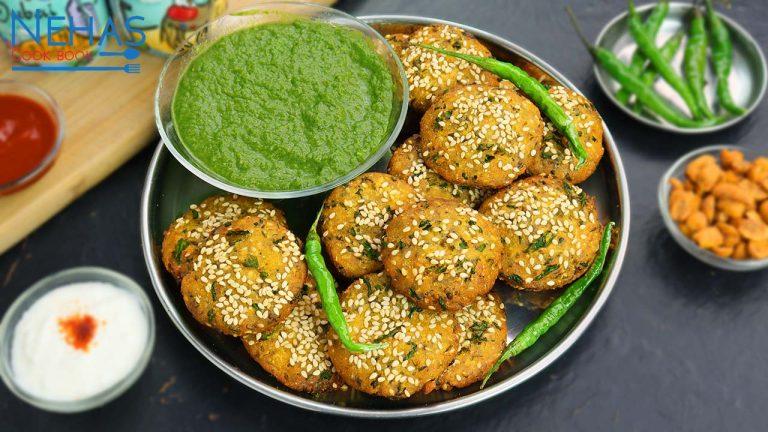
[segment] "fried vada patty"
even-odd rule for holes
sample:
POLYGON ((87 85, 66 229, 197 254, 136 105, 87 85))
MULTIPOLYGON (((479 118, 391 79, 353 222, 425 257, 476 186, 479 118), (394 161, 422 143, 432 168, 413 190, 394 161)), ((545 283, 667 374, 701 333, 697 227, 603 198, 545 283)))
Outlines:
POLYGON ((373 172, 364 174, 344 185, 338 187, 326 198, 322 211, 320 232, 325 250, 337 271, 347 278, 355 278, 381 269, 380 252, 385 227, 393 215, 397 214, 405 207, 421 199, 414 189, 406 182, 387 174, 373 172))
POLYGON ((457 327, 453 313, 422 310, 403 296, 390 289, 389 279, 382 272, 365 276, 355 281, 341 296, 341 305, 348 322, 352 340, 365 343, 386 342, 386 347, 368 352, 353 354, 343 347, 335 332, 329 330, 330 347, 328 353, 341 378, 350 386, 366 393, 392 398, 407 398, 420 391, 425 384, 437 378, 455 356, 457 349, 457 327))
POLYGON ((436 381, 436 387, 443 390, 449 390, 453 388, 462 388, 481 380, 499 357, 506 344, 507 328, 504 304, 500 297, 493 291, 487 294, 476 297, 473 302, 456 312, 456 319, 459 325, 459 349, 457 355, 447 368, 436 381))
POLYGON ((457 27, 439 24, 421 27, 409 35, 398 34, 386 36, 403 64, 408 80, 411 105, 418 111, 423 112, 439 97, 455 85, 486 84, 494 85, 499 82, 497 76, 479 67, 464 60, 449 57, 415 45, 420 44, 429 45, 482 57, 492 57, 491 52, 472 35, 457 27))
POLYGON ((581 142, 587 153, 587 160, 582 166, 577 168, 577 161, 569 149, 569 143, 566 137, 559 132, 550 121, 545 119, 543 138, 537 147, 536 155, 528 160, 527 169, 532 175, 544 174, 563 179, 575 184, 586 180, 595 170, 599 163, 604 151, 603 146, 603 133, 602 120, 592 103, 585 97, 563 86, 555 85, 549 88, 549 94, 555 101, 572 118, 581 142))
POLYGON ((498 229, 484 216, 471 208, 446 200, 434 200, 413 206, 391 220, 386 230, 386 246, 382 253, 385 272, 391 278, 393 290, 406 296, 420 307, 432 310, 458 310, 471 303, 476 296, 484 294, 491 290, 498 276, 501 263, 502 246, 498 229))
POLYGON ((317 393, 341 387, 341 381, 327 353, 328 349, 327 331, 329 327, 314 280, 308 276, 298 300, 287 318, 268 333, 262 333, 259 338, 255 335, 247 335, 243 337, 244 346, 253 359, 286 386, 295 390, 317 393))
POLYGON ((475 207, 481 203, 485 192, 477 188, 450 183, 424 164, 420 154, 420 136, 417 134, 410 137, 394 151, 388 167, 389 174, 406 181, 427 199, 452 199, 471 207, 475 207))
POLYGON ((192 270, 182 280, 181 290, 186 306, 198 322, 232 336, 253 335, 258 338, 262 334, 271 330, 290 313, 295 298, 301 290, 307 273, 307 268, 303 258, 301 242, 283 225, 273 220, 255 216, 247 216, 236 220, 229 226, 219 228, 205 243, 200 245, 200 252, 194 262, 192 270))
POLYGON ((424 115, 420 123, 422 157, 426 165, 450 182, 474 187, 496 189, 509 185, 524 172, 528 159, 535 154, 535 149, 543 135, 543 120, 536 106, 509 86, 474 85, 454 88, 437 100, 424 115))
POLYGON ((590 265, 597 253, 602 230, 593 198, 579 188, 563 180, 540 176, 534 176, 519 181, 490 197, 480 206, 480 212, 488 216, 502 231, 504 255, 501 271, 502 277, 512 286, 519 289, 537 291, 555 289, 566 285, 582 275, 590 265))
POLYGON ((250 215, 256 215, 274 219, 285 226, 285 215, 273 205, 260 199, 249 198, 236 195, 214 195, 207 198, 198 204, 192 204, 186 212, 172 223, 165 232, 161 249, 162 260, 169 273, 179 280, 191 269, 192 263, 197 256, 199 245, 205 242, 213 231, 243 216, 250 215))

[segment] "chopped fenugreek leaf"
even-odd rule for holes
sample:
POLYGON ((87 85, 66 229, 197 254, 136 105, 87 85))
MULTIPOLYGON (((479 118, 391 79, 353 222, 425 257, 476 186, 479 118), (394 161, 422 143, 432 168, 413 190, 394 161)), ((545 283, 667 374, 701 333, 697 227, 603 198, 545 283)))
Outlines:
POLYGON ((178 240, 174 249, 173 256, 174 260, 177 264, 181 263, 182 254, 185 249, 190 245, 190 242, 184 238, 178 240))

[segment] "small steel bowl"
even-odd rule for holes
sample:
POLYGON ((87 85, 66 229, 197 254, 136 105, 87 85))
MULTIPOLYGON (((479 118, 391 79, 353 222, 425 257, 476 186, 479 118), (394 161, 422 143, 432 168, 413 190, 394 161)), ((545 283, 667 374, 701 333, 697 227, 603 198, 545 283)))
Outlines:
MULTIPOLYGON (((604 123, 605 155, 593 176, 580 185, 596 199, 601 219, 617 221, 616 245, 609 253, 603 273, 557 324, 533 346, 501 367, 485 388, 480 389, 478 383, 448 392, 438 391, 427 394, 420 393, 406 400, 393 400, 371 396, 353 391, 312 395, 294 391, 281 384, 252 360, 239 340, 221 334, 196 322, 188 312, 179 293, 178 282, 164 270, 159 253, 164 229, 191 204, 220 191, 193 176, 175 160, 163 146, 159 145, 148 169, 141 205, 141 236, 145 261, 158 298, 174 325, 204 357, 240 383, 277 400, 309 410, 352 417, 383 418, 413 417, 438 414, 470 406, 514 388, 547 368, 577 341, 597 315, 614 287, 627 249, 630 220, 630 207, 627 179, 616 144, 608 128, 604 123)), ((548 84, 556 82, 578 91, 566 78, 550 65, 516 44, 490 33, 468 26, 447 21, 415 16, 379 15, 359 18, 383 34, 410 32, 420 25, 443 24, 459 27, 478 38, 497 58, 514 63, 548 84)), ((496 289, 503 299, 507 313, 508 337, 509 341, 540 313, 541 301, 521 301, 522 294, 500 284, 496 289), (537 304, 533 309, 520 304, 537 304)), ((306 233, 323 199, 318 195, 276 202, 284 211, 292 231, 302 236, 306 233)), ((419 114, 411 112, 399 141, 418 131, 419 114)), ((386 170, 385 157, 373 169, 386 170)))
POLYGON ((659 208, 666 227, 675 241, 685 250, 693 256, 703 262, 717 268, 734 271, 751 271, 758 270, 768 267, 768 258, 757 260, 753 259, 739 260, 719 256, 710 251, 701 248, 681 231, 678 225, 671 217, 669 211, 669 195, 671 191, 670 179, 675 178, 683 180, 685 176, 685 169, 689 162, 702 155, 711 154, 717 158, 723 149, 738 150, 744 153, 746 159, 753 160, 760 155, 753 150, 733 145, 714 145, 698 149, 682 156, 665 172, 660 181, 658 188, 658 198, 659 208))
POLYGON ((109 269, 97 267, 77 267, 55 273, 38 281, 20 295, 11 305, 5 313, 0 324, 0 376, 10 391, 20 399, 40 409, 61 413, 73 413, 85 411, 104 405, 118 397, 130 388, 142 374, 148 364, 154 347, 155 335, 155 326, 154 315, 150 300, 144 290, 136 282, 124 275, 109 269), (133 369, 109 388, 87 398, 69 401, 43 399, 27 391, 17 383, 12 366, 11 355, 15 328, 27 310, 41 297, 62 286, 82 282, 99 282, 106 283, 127 292, 137 300, 146 319, 147 327, 146 344, 133 369))
MULTIPOLYGON (((610 75, 596 63, 594 67, 594 73, 602 90, 615 105, 631 117, 645 124, 659 129, 682 134, 701 134, 713 132, 727 128, 741 121, 753 112, 763 98, 766 90, 768 70, 765 57, 759 45, 745 29, 728 17, 718 14, 729 31, 733 45, 733 65, 729 79, 730 89, 735 102, 747 110, 744 114, 730 117, 724 123, 698 128, 682 128, 645 113, 640 114, 618 101, 615 96, 620 86, 610 75)), ((628 12, 624 12, 611 20, 601 31, 594 45, 610 50, 628 64, 632 55, 636 49, 636 45, 628 29, 628 12)), ((657 43, 661 43, 677 32, 687 27, 687 16, 692 8, 690 3, 670 2, 669 12, 657 36, 657 43)), ((687 112, 687 106, 677 93, 660 77, 653 86, 658 93, 683 112, 687 112)), ((717 80, 711 67, 707 67, 704 92, 709 102, 716 100, 715 89, 717 80)), ((684 46, 681 46, 671 64, 679 71, 682 65, 684 46)), ((641 16, 656 4, 650 3, 637 8, 641 16)))
POLYGON ((277 199, 294 198, 319 194, 351 180, 367 170, 385 155, 399 135, 406 117, 409 97, 409 88, 404 69, 399 59, 383 36, 361 20, 338 10, 314 4, 294 2, 274 2, 258 4, 218 18, 195 32, 166 62, 160 75, 154 101, 156 124, 163 142, 176 159, 197 177, 218 188, 244 196, 277 199), (184 146, 175 129, 171 115, 171 106, 177 85, 188 65, 207 46, 224 36, 236 31, 266 23, 292 21, 297 19, 306 19, 345 27, 359 32, 366 37, 387 65, 393 81, 392 105, 387 132, 375 151, 364 161, 358 165, 349 167, 349 172, 325 183, 301 189, 276 191, 254 189, 240 186, 221 176, 203 164, 184 146))

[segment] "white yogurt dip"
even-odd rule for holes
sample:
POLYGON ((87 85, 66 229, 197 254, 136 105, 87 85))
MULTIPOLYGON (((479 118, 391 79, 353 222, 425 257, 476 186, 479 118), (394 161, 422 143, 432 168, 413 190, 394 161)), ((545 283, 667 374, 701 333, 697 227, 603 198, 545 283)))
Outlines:
POLYGON ((54 289, 37 300, 23 314, 13 332, 11 351, 11 365, 15 381, 25 391, 38 398, 53 401, 77 401, 93 396, 110 388, 124 378, 135 368, 141 357, 149 338, 148 318, 143 311, 139 299, 129 292, 106 283, 98 282, 88 282, 67 285, 54 289))

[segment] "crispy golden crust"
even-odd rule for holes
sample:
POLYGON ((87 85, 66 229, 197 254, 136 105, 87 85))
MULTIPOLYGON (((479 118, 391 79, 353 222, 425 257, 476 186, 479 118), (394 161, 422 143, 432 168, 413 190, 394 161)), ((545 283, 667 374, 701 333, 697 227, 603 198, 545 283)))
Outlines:
POLYGON ((200 203, 191 205, 189 209, 172 223, 165 232, 161 249, 162 260, 166 268, 175 278, 180 280, 190 269, 198 253, 199 244, 205 242, 214 230, 239 218, 246 215, 256 215, 277 220, 281 224, 286 225, 284 214, 272 204, 263 200, 233 195, 214 195, 207 198, 200 203))
POLYGON ((455 85, 484 84, 498 84, 497 76, 463 60, 449 57, 412 44, 425 44, 482 57, 492 57, 491 52, 473 36, 460 28, 444 25, 430 25, 418 29, 409 35, 398 34, 386 36, 402 61, 409 83, 411 105, 418 111, 423 112, 439 97, 455 85))
POLYGON ((400 146, 395 150, 389 163, 388 170, 389 174, 406 181, 427 199, 443 199, 454 200, 474 208, 481 203, 486 191, 472 187, 453 184, 444 179, 433 170, 426 166, 420 154, 420 138, 418 134, 410 137, 400 146))
POLYGON ((352 387, 367 393, 392 398, 407 398, 421 390, 425 383, 432 381, 446 368, 457 352, 457 326, 452 313, 421 310, 409 302, 407 298, 392 291, 389 285, 389 279, 382 273, 368 275, 354 282, 341 296, 341 304, 348 322, 352 339, 363 343, 386 342, 386 348, 353 355, 341 345, 335 332, 329 330, 330 345, 329 354, 333 363, 344 381, 352 387))
POLYGON ((563 179, 575 184, 586 180, 595 170, 600 161, 604 151, 603 146, 603 135, 602 120, 592 103, 583 96, 562 86, 553 86, 548 90, 551 96, 573 120, 579 134, 580 140, 588 155, 587 161, 580 167, 576 167, 577 162, 568 148, 568 141, 554 126, 550 121, 546 120, 544 126, 544 137, 537 147, 535 156, 529 159, 527 169, 532 175, 544 174, 563 179))
POLYGON ((543 121, 537 107, 509 86, 498 87, 476 85, 455 88, 438 99, 423 116, 420 125, 422 141, 422 157, 427 165, 448 181, 455 183, 482 188, 500 188, 510 184, 523 173, 527 162, 543 134, 543 121))
POLYGON ((507 327, 503 301, 496 293, 491 292, 483 296, 478 296, 473 303, 456 312, 456 319, 459 325, 459 350, 455 358, 435 382, 438 389, 449 390, 453 388, 462 388, 481 380, 499 357, 506 343, 507 327))
POLYGON ((487 199, 480 208, 480 212, 488 216, 502 231, 504 255, 501 275, 514 288, 536 291, 556 289, 570 283, 585 272, 597 253, 602 230, 593 199, 579 188, 559 179, 541 176, 534 176, 519 181, 487 199))
POLYGON ((253 359, 286 386, 295 390, 317 393, 341 387, 342 383, 328 355, 328 342, 327 335, 328 323, 314 280, 308 276, 296 305, 284 321, 279 324, 269 333, 262 333, 259 338, 255 335, 247 335, 243 337, 244 346, 253 359))
POLYGON ((183 279, 181 289, 184 301, 193 316, 201 323, 229 335, 242 336, 247 334, 258 335, 271 330, 290 313, 295 297, 300 291, 307 273, 306 265, 303 259, 301 243, 285 226, 275 221, 255 216, 247 216, 236 220, 229 226, 219 228, 201 247, 192 269, 183 279))
POLYGON ((392 280, 392 286, 395 291, 404 295, 420 306, 432 310, 458 310, 469 304, 478 296, 489 292, 498 277, 501 260, 502 246, 497 228, 482 215, 468 207, 459 205, 454 201, 434 200, 411 207, 391 220, 386 231, 386 246, 382 253, 385 271, 392 280))
POLYGON ((350 278, 355 278, 371 272, 380 270, 382 266, 379 255, 385 226, 394 214, 398 213, 405 207, 421 199, 414 189, 404 181, 384 173, 365 173, 347 184, 336 188, 325 201, 322 212, 321 233, 323 244, 331 261, 339 273, 350 278))

